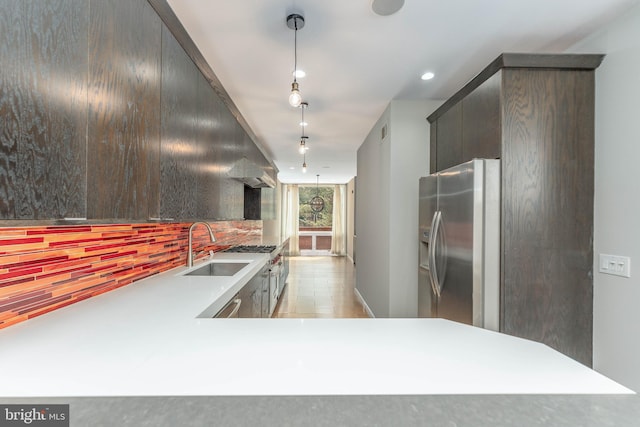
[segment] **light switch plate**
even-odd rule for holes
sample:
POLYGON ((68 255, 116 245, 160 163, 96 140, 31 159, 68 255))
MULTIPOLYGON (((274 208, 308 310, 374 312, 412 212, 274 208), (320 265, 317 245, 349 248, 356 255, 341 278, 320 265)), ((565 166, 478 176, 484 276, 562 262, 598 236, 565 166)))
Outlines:
POLYGON ((630 257, 604 254, 600 254, 599 259, 599 272, 603 273, 608 274, 616 275, 624 277, 630 277, 630 257))

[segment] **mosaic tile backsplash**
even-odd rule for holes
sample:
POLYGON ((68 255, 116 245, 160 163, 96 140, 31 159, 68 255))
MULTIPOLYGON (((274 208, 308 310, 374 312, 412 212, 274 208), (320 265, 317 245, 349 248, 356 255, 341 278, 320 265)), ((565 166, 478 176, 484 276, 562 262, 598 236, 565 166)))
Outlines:
MULTIPOLYGON (((186 259, 189 223, 150 223, 146 224, 118 224, 0 228, 0 329, 103 293, 186 263, 186 259)), ((262 235, 262 221, 222 221, 211 223, 217 242, 211 245, 205 226, 199 226, 194 229, 194 248, 198 251, 213 249, 217 251, 233 245, 259 243, 262 235)))

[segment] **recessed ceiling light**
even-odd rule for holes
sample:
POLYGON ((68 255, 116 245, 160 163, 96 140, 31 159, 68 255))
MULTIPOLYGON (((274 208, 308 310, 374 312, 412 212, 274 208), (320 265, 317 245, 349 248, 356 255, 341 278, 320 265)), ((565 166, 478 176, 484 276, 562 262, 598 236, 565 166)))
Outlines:
POLYGON ((292 166, 288 168, 291 170, 295 170, 296 168, 292 166))
POLYGON ((433 72, 425 72, 421 77, 422 80, 429 80, 433 79, 435 75, 434 74, 433 72))
POLYGON ((303 78, 306 76, 306 72, 300 69, 298 69, 293 72, 293 76, 297 78, 303 78))
POLYGON ((381 16, 388 16, 394 14, 402 8, 404 4, 404 0, 372 0, 372 10, 377 14, 381 16))
POLYGON ((308 126, 308 123, 305 121, 301 121, 299 124, 299 125, 304 127, 308 126))

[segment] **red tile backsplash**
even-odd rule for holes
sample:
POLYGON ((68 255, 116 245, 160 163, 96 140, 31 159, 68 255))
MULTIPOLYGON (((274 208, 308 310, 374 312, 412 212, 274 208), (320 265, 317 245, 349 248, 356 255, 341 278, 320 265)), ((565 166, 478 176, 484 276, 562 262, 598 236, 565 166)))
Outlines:
MULTIPOLYGON (((186 258, 189 223, 150 223, 146 224, 118 224, 67 226, 15 227, 0 228, 0 329, 125 285, 186 263, 186 258)), ((217 242, 211 246, 205 227, 195 227, 193 240, 196 251, 212 249, 219 250, 238 244, 254 244, 260 242, 262 231, 262 221, 222 221, 211 223, 217 242)))

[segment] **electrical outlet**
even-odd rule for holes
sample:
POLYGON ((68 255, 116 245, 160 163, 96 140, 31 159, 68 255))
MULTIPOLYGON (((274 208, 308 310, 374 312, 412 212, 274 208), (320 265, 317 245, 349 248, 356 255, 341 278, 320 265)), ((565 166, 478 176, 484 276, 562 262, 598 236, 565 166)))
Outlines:
POLYGON ((603 273, 608 274, 616 275, 624 277, 630 277, 630 258, 628 257, 604 254, 600 254, 599 259, 599 272, 603 273))

